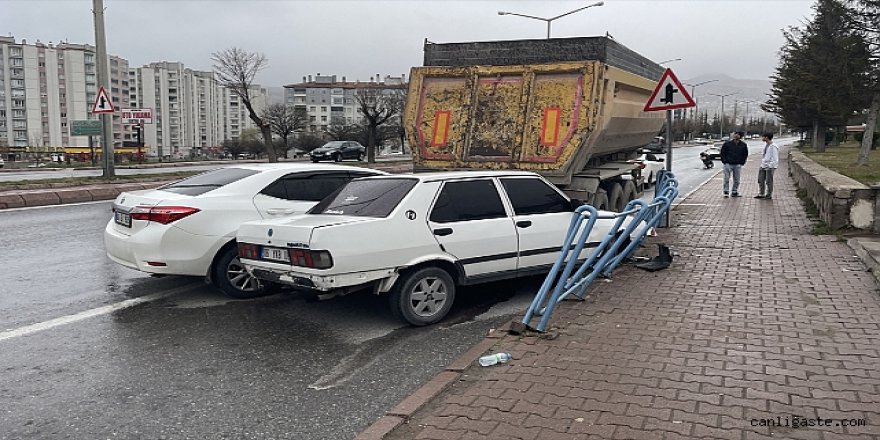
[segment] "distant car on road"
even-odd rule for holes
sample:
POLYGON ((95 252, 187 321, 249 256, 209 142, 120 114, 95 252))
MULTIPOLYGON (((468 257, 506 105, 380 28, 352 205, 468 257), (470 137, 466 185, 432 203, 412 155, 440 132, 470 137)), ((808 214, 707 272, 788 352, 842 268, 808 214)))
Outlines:
POLYGON ((643 150, 647 150, 648 152, 657 153, 666 153, 666 148, 665 141, 663 137, 658 136, 653 139, 650 143, 642 147, 643 150))
POLYGON ((701 157, 704 153, 705 156, 711 160, 720 160, 721 156, 721 147, 723 146, 723 142, 718 142, 713 145, 702 152, 701 157))
POLYGON ((5 164, 5 163, 4 159, 0 158, 0 168, 3 168, 5 164))
POLYGON ((242 299, 264 295, 267 286, 247 273, 237 257, 236 231, 242 222, 304 213, 325 197, 354 178, 387 174, 379 170, 326 164, 287 163, 244 164, 217 169, 151 190, 124 192, 117 197, 113 205, 113 215, 106 226, 104 234, 105 248, 110 259, 130 268, 153 274, 205 276, 229 297, 242 299))
POLYGON ((363 160, 366 152, 366 148, 358 142, 354 141, 331 141, 320 147, 311 151, 309 155, 312 162, 318 162, 324 160, 330 160, 338 162, 346 159, 363 160))
POLYGON ((644 178, 643 182, 645 189, 656 183, 656 179, 659 174, 659 171, 664 169, 665 157, 659 157, 655 154, 642 149, 642 154, 634 160, 630 160, 629 162, 638 163, 642 168, 641 174, 644 178))

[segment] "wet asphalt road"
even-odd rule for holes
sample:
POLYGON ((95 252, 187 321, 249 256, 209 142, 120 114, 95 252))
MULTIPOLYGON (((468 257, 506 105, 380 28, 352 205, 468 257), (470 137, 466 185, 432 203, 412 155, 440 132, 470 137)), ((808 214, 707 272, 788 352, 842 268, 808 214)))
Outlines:
POLYGON ((318 302, 288 292, 250 301, 227 301, 199 279, 183 277, 154 278, 116 265, 105 258, 101 233, 109 215, 109 202, 0 211, 3 280, 0 290, 0 439, 95 439, 99 438, 236 439, 342 439, 352 438, 499 325, 525 309, 540 280, 497 284, 464 290, 452 316, 442 324, 426 328, 406 327, 391 317, 384 298, 362 293, 318 302), (140 298, 143 304, 102 314, 103 308, 140 298))
MULTIPOLYGON (((110 214, 110 201, 84 204, 0 211, 0 265, 3 269, 0 296, 0 439, 87 439, 110 438, 141 439, 351 439, 485 336, 486 332, 523 313, 541 280, 537 279, 480 286, 463 290, 451 315, 444 323, 426 328, 406 327, 391 317, 384 298, 361 293, 319 302, 289 292, 249 301, 227 301, 199 279, 183 277, 155 278, 114 264, 105 257, 101 234, 110 214)), ((719 170, 703 170, 697 154, 706 147, 684 147, 675 149, 674 168, 684 195, 719 170)), ((753 151, 761 151, 756 142, 750 142, 753 151)))

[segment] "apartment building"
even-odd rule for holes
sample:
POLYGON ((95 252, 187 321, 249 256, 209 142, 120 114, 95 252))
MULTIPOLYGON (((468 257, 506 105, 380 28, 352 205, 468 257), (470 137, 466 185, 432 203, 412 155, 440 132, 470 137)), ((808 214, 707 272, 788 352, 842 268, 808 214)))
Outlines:
POLYGON ((304 77, 301 83, 285 85, 285 103, 289 106, 305 110, 310 118, 306 131, 313 133, 322 133, 327 130, 328 126, 335 124, 343 124, 348 125, 361 123, 363 118, 359 108, 356 96, 359 89, 378 88, 386 92, 405 90, 407 86, 405 74, 398 77, 386 76, 383 81, 378 74, 369 81, 347 81, 345 76, 341 76, 341 81, 337 81, 337 75, 322 75, 318 73, 314 78, 310 75, 304 77))
MULTIPOLYGON (((162 61, 130 70, 129 79, 131 94, 129 98, 133 108, 149 108, 153 110, 153 124, 145 124, 142 138, 147 156, 180 158, 207 155, 214 148, 219 148, 224 139, 237 139, 243 129, 255 127, 248 115, 246 108, 236 95, 220 85, 212 72, 199 71, 186 68, 183 63, 162 61)), ((256 85, 251 88, 251 99, 255 109, 260 113, 268 104, 268 93, 265 88, 256 85)))
MULTIPOLYGON (((237 139, 240 137, 242 130, 251 129, 259 129, 250 118, 249 112, 241 99, 229 89, 220 88, 222 107, 220 113, 223 123, 223 139, 237 139)), ((259 115, 269 106, 269 93, 267 89, 258 85, 253 85, 249 90, 249 95, 253 108, 259 115)))
MULTIPOLYGON (((57 44, 36 42, 29 45, 25 39, 17 43, 14 37, 0 37, 0 148, 4 154, 19 155, 23 153, 39 154, 63 151, 67 148, 88 147, 88 137, 71 136, 69 132, 69 121, 96 118, 90 112, 98 88, 97 77, 96 50, 94 46, 62 42, 57 44)), ((111 84, 107 89, 116 107, 128 106, 128 61, 116 56, 109 56, 107 66, 111 84)), ((124 140, 131 137, 131 131, 122 125, 118 115, 113 115, 114 147, 121 148, 124 140)))

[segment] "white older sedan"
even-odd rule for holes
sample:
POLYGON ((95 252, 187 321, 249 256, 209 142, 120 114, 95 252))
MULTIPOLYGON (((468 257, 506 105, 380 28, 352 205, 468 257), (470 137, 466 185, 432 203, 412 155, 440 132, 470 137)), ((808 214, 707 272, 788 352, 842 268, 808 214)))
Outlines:
POLYGON ((113 203, 113 215, 105 229, 104 240, 108 258, 122 265, 151 274, 206 276, 230 298, 248 298, 265 294, 266 286, 246 272, 238 260, 235 233, 241 222, 280 217, 303 213, 341 186, 357 177, 387 174, 381 171, 347 166, 286 163, 271 164, 243 164, 214 170, 154 189, 121 193, 113 203))
MULTIPOLYGON (((548 272, 557 257, 577 203, 570 200, 554 186, 535 173, 511 171, 468 171, 371 177, 354 180, 321 202, 304 215, 242 224, 237 235, 240 260, 257 278, 320 292, 346 292, 371 287, 376 294, 388 292, 392 313, 413 325, 426 325, 439 321, 449 312, 458 286, 548 272)), ((613 226, 613 220, 599 220, 588 239, 594 248, 613 226)))

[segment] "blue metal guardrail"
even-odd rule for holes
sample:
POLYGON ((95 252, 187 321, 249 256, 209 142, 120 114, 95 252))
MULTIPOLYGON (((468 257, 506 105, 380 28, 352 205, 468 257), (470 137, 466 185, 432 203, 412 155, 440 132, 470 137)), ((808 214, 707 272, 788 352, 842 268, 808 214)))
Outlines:
POLYGON ((571 220, 560 254, 536 295, 522 321, 522 327, 544 332, 556 304, 573 294, 583 300, 590 285, 599 276, 609 277, 614 269, 640 245, 649 231, 655 227, 670 207, 672 202, 678 195, 678 183, 671 172, 662 170, 657 177, 655 197, 650 204, 640 200, 634 200, 628 203, 621 213, 599 212, 592 206, 586 205, 577 208, 571 220), (590 233, 598 219, 615 219, 614 225, 600 243, 586 260, 578 261, 582 251, 586 247, 590 233), (528 324, 536 315, 541 317, 539 324, 533 328, 528 324))

